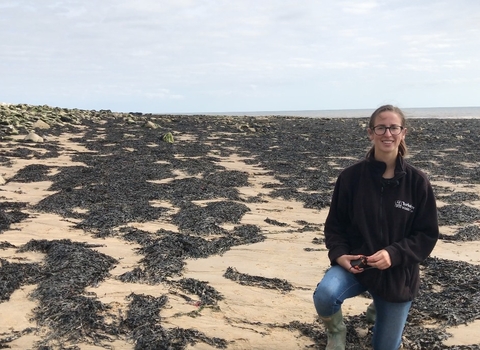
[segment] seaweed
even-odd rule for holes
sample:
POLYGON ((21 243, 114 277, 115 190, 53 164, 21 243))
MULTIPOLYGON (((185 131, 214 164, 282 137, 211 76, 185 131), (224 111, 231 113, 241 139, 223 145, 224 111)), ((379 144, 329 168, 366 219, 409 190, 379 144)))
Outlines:
POLYGON ((280 222, 276 220, 268 218, 267 217, 264 221, 269 224, 276 226, 284 227, 288 226, 288 224, 280 222))
POLYGON ((135 349, 142 350, 168 350, 185 349, 187 345, 194 345, 199 342, 203 342, 216 348, 223 349, 227 348, 227 342, 219 338, 212 338, 208 337, 203 333, 193 329, 171 328, 165 328, 161 326, 160 310, 168 303, 168 296, 155 297, 148 295, 140 295, 132 293, 128 298, 131 300, 126 317, 122 322, 122 327, 126 329, 134 341, 135 345, 135 349))
POLYGON ((50 241, 44 240, 31 240, 19 249, 19 251, 37 251, 46 254, 45 265, 42 270, 42 277, 36 289, 31 293, 31 297, 39 300, 39 305, 35 307, 33 319, 42 327, 47 330, 47 335, 43 337, 38 346, 44 346, 66 342, 81 342, 86 341, 99 345, 104 340, 109 340, 111 335, 116 333, 105 321, 105 314, 110 308, 92 297, 82 295, 86 287, 95 285, 102 281, 108 275, 108 271, 114 266, 116 260, 93 250, 97 245, 61 240, 50 241))
POLYGON ((253 225, 242 225, 234 229, 232 233, 226 233, 226 235, 207 240, 201 237, 189 234, 177 233, 163 230, 156 233, 161 238, 151 238, 148 234, 132 230, 124 236, 128 240, 132 240, 142 245, 138 250, 138 254, 145 256, 139 261, 144 268, 136 268, 132 271, 126 272, 118 278, 123 281, 134 282, 142 282, 154 284, 164 282, 170 277, 181 276, 182 271, 185 264, 185 260, 189 258, 205 258, 212 255, 221 254, 228 250, 233 246, 251 243, 256 243, 265 239, 265 237, 259 234, 259 229, 253 225))
POLYGON ((29 217, 30 215, 19 210, 27 207, 27 203, 19 202, 0 202, 0 235, 4 231, 10 228, 11 224, 18 223, 29 217))
POLYGON ((422 319, 431 318, 448 326, 462 324, 473 321, 480 318, 480 266, 460 261, 451 261, 434 257, 429 257, 422 265, 423 278, 419 296, 414 301, 414 309, 423 314, 422 319), (454 306, 451 300, 455 300, 454 306))
POLYGON ((480 210, 476 208, 467 205, 463 204, 455 204, 443 206, 438 209, 439 219, 439 225, 456 225, 472 223, 476 221, 480 220, 480 210))
POLYGON ((184 205, 178 213, 173 215, 172 222, 178 226, 181 231, 198 234, 223 234, 227 231, 218 225, 228 222, 233 223, 238 223, 243 215, 250 210, 247 206, 241 203, 237 203, 232 201, 209 202, 206 207, 202 207, 192 204, 184 205))
POLYGON ((26 166, 18 171, 10 180, 16 182, 22 182, 26 183, 31 182, 46 181, 50 179, 48 175, 50 171, 53 167, 41 164, 32 164, 26 166))
POLYGON ((443 240, 450 241, 479 241, 480 239, 480 227, 476 225, 468 225, 458 229, 454 235, 452 235, 440 234, 439 238, 443 240))
POLYGON ((270 278, 259 276, 254 276, 238 272, 234 267, 228 267, 223 276, 242 285, 253 286, 268 289, 273 289, 278 290, 282 292, 288 292, 294 290, 294 288, 292 284, 285 280, 280 279, 276 278, 270 278))
POLYGON ((203 281, 199 281, 195 279, 191 278, 183 278, 179 280, 172 282, 171 285, 180 288, 185 291, 196 295, 200 298, 200 302, 198 306, 211 306, 216 305, 218 300, 223 300, 224 298, 220 293, 208 284, 208 282, 203 281))
POLYGON ((9 301, 11 294, 21 286, 27 284, 31 284, 40 279, 43 272, 39 264, 29 263, 11 263, 4 259, 0 259, 0 302, 9 301))
MULTIPOLYGON (((223 254, 235 246, 258 243, 267 238, 256 225, 242 225, 243 216, 250 210, 245 203, 266 203, 271 198, 279 197, 303 203, 304 207, 318 210, 329 207, 334 182, 341 170, 362 158, 368 147, 364 126, 368 119, 326 119, 275 117, 261 119, 253 117, 228 118, 209 116, 164 116, 135 114, 133 124, 101 112, 102 121, 83 120, 84 129, 80 131, 72 125, 53 126, 49 133, 57 136, 67 131, 77 134, 71 140, 85 147, 89 151, 73 153, 72 160, 85 166, 57 166, 55 174, 49 175, 52 167, 40 163, 27 166, 7 181, 30 182, 47 180, 52 182, 49 190, 55 192, 31 207, 26 203, 0 202, 0 233, 28 217, 22 210, 53 213, 75 221, 75 227, 96 238, 113 237, 138 244, 139 264, 117 278, 122 282, 160 284, 170 287, 170 294, 186 293, 196 295, 199 307, 217 307, 224 296, 207 282, 183 277, 183 269, 188 259, 200 259, 223 254), (273 176, 277 182, 264 184, 263 188, 271 191, 246 198, 240 195, 238 187, 249 186, 250 173, 226 168, 218 164, 219 158, 235 154, 242 155, 246 162, 262 169, 262 174, 273 176), (134 227, 136 222, 164 221, 176 226, 176 230, 143 231, 134 227), (161 131, 141 128, 146 119, 153 120, 161 131), (175 133, 175 143, 162 142, 164 132, 175 133), (195 136, 193 141, 179 142, 179 135, 195 136), (157 202, 169 202, 169 207, 157 206, 157 202), (235 225, 229 231, 224 224, 235 225)), ((40 302, 32 317, 45 337, 36 345, 38 349, 78 349, 77 344, 85 342, 108 348, 110 339, 133 339, 136 349, 184 349, 201 341, 215 348, 226 348, 226 340, 208 337, 195 329, 163 328, 160 311, 168 305, 168 295, 159 297, 131 294, 127 316, 98 300, 93 292, 85 293, 86 288, 103 282, 116 263, 115 259, 95 251, 95 245, 65 240, 31 240, 17 251, 37 251, 45 254, 44 264, 13 264, 3 260, 0 275, 3 280, 2 301, 24 284, 39 284, 30 296, 40 302)), ((441 342, 448 337, 445 327, 479 320, 479 266, 429 257, 422 267, 422 283, 420 294, 413 304, 404 335, 404 347, 408 349, 480 349, 477 345, 447 347, 441 342), (429 319, 435 327, 426 328, 422 323, 429 319)), ((480 164, 479 135, 472 133, 465 137, 456 137, 452 130, 479 129, 480 120, 419 120, 409 120, 409 162, 425 171, 430 179, 461 184, 480 184, 479 167, 466 168, 463 163, 480 164)), ((459 225, 458 231, 453 236, 441 235, 443 240, 464 241, 478 240, 479 211, 468 204, 479 199, 477 195, 434 185, 435 196, 449 204, 438 209, 440 225, 459 225)), ((10 166, 15 158, 42 159, 56 156, 61 149, 56 143, 47 143, 5 150, 0 158, 1 165, 10 166)), ((223 277, 245 285, 271 289, 284 293, 294 290, 293 285, 285 280, 244 274, 229 266, 223 277)), ((346 317, 348 332, 348 349, 366 349, 369 345, 372 330, 363 315, 346 317), (357 328, 368 329, 367 336, 358 335, 357 328)), ((323 348, 327 338, 320 322, 302 323, 294 320, 287 324, 266 326, 287 328, 313 340, 313 348, 323 348)), ((318 225, 299 221, 299 233, 321 231, 318 225)), ((13 332, 0 340, 0 347, 5 347, 15 338, 27 333, 13 332)), ((281 227, 290 225, 267 217, 265 222, 281 227)), ((312 244, 324 245, 323 235, 312 239, 312 244)), ((1 249, 17 248, 5 242, 0 244, 1 249)), ((317 251, 323 248, 304 250, 317 251)))

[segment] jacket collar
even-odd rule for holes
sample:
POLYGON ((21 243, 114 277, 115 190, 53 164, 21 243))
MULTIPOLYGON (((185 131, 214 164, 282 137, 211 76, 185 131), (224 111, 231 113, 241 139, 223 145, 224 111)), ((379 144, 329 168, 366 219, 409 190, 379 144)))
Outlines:
MULTIPOLYGON (((366 159, 370 169, 373 171, 376 176, 382 177, 386 169, 386 163, 379 161, 374 158, 374 154, 372 151, 366 159)), ((404 159, 402 156, 398 155, 396 159, 396 164, 394 173, 394 177, 389 180, 393 181, 397 181, 401 178, 406 175, 406 164, 404 159)))

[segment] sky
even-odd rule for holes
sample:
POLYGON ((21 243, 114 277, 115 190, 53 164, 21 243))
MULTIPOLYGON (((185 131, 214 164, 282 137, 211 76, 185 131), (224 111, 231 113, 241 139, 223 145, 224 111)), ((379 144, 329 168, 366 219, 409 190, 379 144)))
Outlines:
POLYGON ((186 113, 358 109, 375 108, 388 102, 404 108, 480 106, 480 1, 476 0, 327 0, 10 0, 0 0, 0 102, 52 106, 56 107, 150 113, 186 113))

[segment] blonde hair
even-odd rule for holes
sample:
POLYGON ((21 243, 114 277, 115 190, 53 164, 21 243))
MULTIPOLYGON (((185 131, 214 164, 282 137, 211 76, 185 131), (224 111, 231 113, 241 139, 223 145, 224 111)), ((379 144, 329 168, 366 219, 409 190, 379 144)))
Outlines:
MULTIPOLYGON (((372 131, 375 125, 375 121, 379 114, 383 112, 388 111, 395 113, 400 117, 401 121, 401 126, 406 127, 406 119, 404 114, 401 109, 395 106, 391 105, 383 105, 376 109, 372 114, 369 123, 369 127, 372 131)), ((403 157, 406 156, 408 152, 406 144, 404 139, 402 139, 399 145, 398 150, 398 154, 403 157)), ((374 147, 373 145, 367 153, 367 158, 374 153, 374 147)))

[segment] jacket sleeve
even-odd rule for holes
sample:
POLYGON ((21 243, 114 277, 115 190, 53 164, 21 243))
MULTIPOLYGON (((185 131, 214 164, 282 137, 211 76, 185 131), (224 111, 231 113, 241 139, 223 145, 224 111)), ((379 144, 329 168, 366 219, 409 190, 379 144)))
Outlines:
POLYGON ((439 237, 438 216, 435 197, 431 185, 425 177, 424 180, 418 187, 418 192, 424 194, 419 197, 419 201, 416 208, 417 212, 415 216, 411 231, 401 240, 385 248, 388 252, 391 259, 392 267, 400 265, 405 266, 418 263, 426 259, 433 250, 439 237))
POLYGON ((330 207, 329 213, 325 222, 325 227, 324 231, 325 237, 325 243, 328 250, 329 250, 328 255, 332 265, 336 265, 336 259, 342 255, 349 254, 351 249, 347 237, 347 228, 350 224, 349 211, 350 204, 351 202, 347 182, 340 173, 335 185, 330 207))

